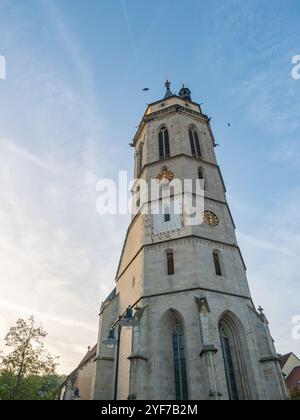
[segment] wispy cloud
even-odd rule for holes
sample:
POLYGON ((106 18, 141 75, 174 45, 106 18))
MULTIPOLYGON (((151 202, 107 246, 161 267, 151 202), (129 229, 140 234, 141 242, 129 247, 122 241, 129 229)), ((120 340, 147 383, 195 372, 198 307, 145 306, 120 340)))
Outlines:
POLYGON ((102 220, 96 213, 96 180, 105 174, 110 165, 107 155, 103 158, 101 139, 103 122, 94 90, 93 72, 80 48, 80 44, 54 5, 43 2, 44 17, 58 42, 51 62, 48 52, 35 54, 31 39, 26 39, 26 29, 22 23, 26 21, 21 8, 16 11, 20 25, 15 18, 14 27, 10 27, 4 17, 10 6, 1 2, 0 38, 5 40, 11 66, 10 77, 6 82, 5 94, 0 97, 1 112, 0 117, 0 257, 1 261, 0 270, 1 293, 0 306, 0 341, 18 317, 28 317, 31 313, 44 325, 49 334, 47 345, 56 354, 60 356, 61 372, 69 372, 81 358, 86 347, 95 343, 97 336, 98 313, 100 304, 114 285, 113 276, 117 261, 108 249, 122 247, 122 233, 113 219, 102 220), (56 62, 62 54, 73 69, 71 78, 67 72, 57 73, 56 62))
POLYGON ((21 312, 24 315, 29 316, 34 315, 39 322, 44 322, 44 321, 53 323, 57 324, 58 328, 61 326, 67 327, 78 328, 86 330, 94 335, 95 331, 93 325, 72 319, 64 318, 57 316, 52 315, 54 314, 49 314, 46 312, 33 311, 32 307, 23 307, 7 301, 0 300, 0 307, 8 311, 15 313, 21 312))
POLYGON ((128 30, 129 37, 134 58, 137 59, 137 51, 136 44, 134 38, 131 23, 128 14, 127 10, 126 1, 125 0, 121 0, 121 3, 122 9, 126 23, 128 30))
POLYGON ((285 352, 293 351, 296 353, 300 353, 300 342, 293 339, 292 334, 292 318, 300 313, 298 275, 300 268, 300 261, 298 257, 298 252, 300 248, 300 209, 299 190, 295 190, 278 197, 274 202, 274 207, 263 215, 256 226, 253 220, 252 229, 247 232, 238 232, 239 241, 247 263, 249 281, 255 303, 262 305, 271 323, 271 329, 278 351, 285 352))
MULTIPOLYGON (((72 370, 87 346, 95 343, 97 332, 97 316, 100 303, 114 285, 113 279, 124 237, 127 219, 101 218, 96 215, 96 180, 118 169, 115 159, 109 159, 109 150, 120 151, 118 144, 111 141, 111 136, 123 136, 123 132, 115 130, 105 137, 105 124, 101 94, 87 56, 72 28, 72 24, 60 10, 69 8, 57 1, 35 1, 33 16, 28 11, 31 3, 0 1, 0 28, 1 50, 8 62, 8 79, 1 85, 0 100, 0 279, 1 285, 0 338, 17 317, 34 313, 49 332, 48 343, 51 350, 61 356, 61 371, 72 370), (42 42, 35 37, 38 32, 42 42)), ((214 67, 211 85, 219 77, 227 87, 226 100, 231 95, 236 108, 244 109, 236 118, 246 117, 251 126, 258 127, 267 137, 272 131, 283 141, 268 151, 272 159, 292 161, 291 151, 285 145, 286 139, 297 139, 299 120, 298 83, 290 78, 290 66, 292 40, 273 30, 282 26, 282 16, 270 2, 230 0, 216 4, 209 2, 190 2, 196 23, 194 43, 187 30, 183 35, 188 42, 184 46, 168 40, 169 28, 164 24, 167 11, 182 24, 182 15, 176 16, 176 8, 168 9, 170 1, 160 2, 156 9, 147 10, 137 25, 128 12, 126 1, 114 5, 118 14, 123 11, 131 47, 125 53, 125 66, 132 51, 134 58, 141 40, 148 47, 138 51, 146 63, 161 63, 149 72, 149 77, 161 78, 161 67, 171 65, 163 60, 173 55, 178 69, 186 74, 186 57, 194 64, 188 72, 195 75, 195 86, 199 80, 199 69, 214 67), (149 55, 149 42, 157 42, 155 51, 149 55), (163 51, 158 44, 164 36, 163 51), (193 61, 198 52, 199 63, 193 61), (134 38, 134 29, 140 36, 134 38)), ((299 191, 292 191, 278 198, 272 211, 257 217, 257 208, 251 208, 237 199, 234 205, 248 222, 239 237, 244 253, 255 301, 264 305, 280 351, 297 350, 298 343, 292 341, 289 327, 292 316, 298 311, 299 289, 298 283, 299 215, 299 191)), ((130 82, 144 72, 142 61, 133 71, 130 82)), ((129 109, 127 91, 118 109, 129 109)), ((219 99, 222 95, 219 86, 208 94, 219 99)), ((202 70, 201 76, 204 81, 210 70, 202 70)), ((109 110, 114 115, 116 103, 109 110)), ((249 142, 249 133, 244 140, 249 142)), ((109 35, 112 29, 109 22, 109 35)))
POLYGON ((7 139, 1 139, 0 137, 0 148, 3 154, 4 149, 6 148, 11 152, 15 154, 21 159, 33 164, 37 166, 45 171, 47 171, 55 175, 57 175, 62 171, 57 167, 53 166, 45 160, 23 148, 15 144, 7 139))

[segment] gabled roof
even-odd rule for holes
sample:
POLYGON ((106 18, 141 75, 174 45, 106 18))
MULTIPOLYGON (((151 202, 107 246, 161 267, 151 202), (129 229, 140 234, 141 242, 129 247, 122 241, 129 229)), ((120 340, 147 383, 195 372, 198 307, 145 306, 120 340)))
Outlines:
POLYGON ((280 358, 280 362, 281 368, 285 368, 284 367, 288 361, 291 356, 295 356, 299 361, 300 362, 300 359, 293 353, 291 352, 284 355, 281 355, 280 358))
POLYGON ((69 374, 61 385, 60 388, 62 388, 69 380, 73 378, 75 381, 77 374, 77 373, 82 366, 83 366, 94 357, 96 356, 97 348, 97 343, 93 348, 88 350, 88 351, 79 364, 73 371, 69 374))
POLYGON ((84 357, 77 368, 78 369, 91 359, 91 358, 95 356, 97 351, 97 343, 92 349, 88 350, 87 354, 84 357))

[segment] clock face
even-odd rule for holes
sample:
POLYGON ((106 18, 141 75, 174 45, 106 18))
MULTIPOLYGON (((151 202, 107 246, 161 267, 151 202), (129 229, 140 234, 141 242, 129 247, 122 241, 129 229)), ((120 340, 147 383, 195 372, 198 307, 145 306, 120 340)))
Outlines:
POLYGON ((204 220, 209 226, 213 227, 219 225, 219 219, 215 214, 210 211, 205 211, 204 214, 204 220))

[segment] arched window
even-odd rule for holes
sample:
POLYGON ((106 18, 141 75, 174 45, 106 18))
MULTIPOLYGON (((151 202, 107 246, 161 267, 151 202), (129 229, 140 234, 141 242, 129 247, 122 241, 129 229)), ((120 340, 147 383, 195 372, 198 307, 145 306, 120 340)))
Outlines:
POLYGON ((175 274, 174 259, 174 254, 172 250, 169 250, 167 253, 167 271, 169 276, 175 274))
POLYGON ((160 159, 164 159, 170 157, 170 150, 169 133, 168 131, 165 127, 161 129, 159 133, 159 155, 160 159))
POLYGON ((251 367, 247 361, 249 360, 248 343, 246 332, 240 320, 230 311, 226 311, 221 317, 219 323, 219 333, 227 384, 228 394, 230 400, 251 400, 255 399, 255 395, 253 395, 250 384, 252 376, 251 367))
POLYGON ((220 256, 218 252, 216 251, 213 252, 213 256, 215 271, 217 276, 222 276, 222 269, 221 265, 220 256))
POLYGON ((235 374, 233 357, 231 347, 230 338, 225 326, 221 322, 219 326, 219 331, 221 343, 224 362, 226 377, 227 384, 229 397, 230 400, 239 400, 238 388, 235 374))
POLYGON ((203 168, 199 167, 198 170, 198 179, 201 181, 203 181, 203 188, 205 191, 205 179, 204 172, 203 168))
POLYGON ((203 180, 204 180, 204 176, 203 169, 200 167, 198 170, 198 179, 203 180))
POLYGON ((200 145, 199 138, 197 131, 194 129, 189 129, 189 135, 191 147, 191 151, 193 156, 196 157, 201 158, 202 156, 200 145))
POLYGON ((138 150, 137 155, 137 176, 139 176, 141 174, 143 166, 143 143, 141 143, 138 150))
POLYGON ((174 360, 175 380, 176 400, 180 401, 184 401, 188 400, 188 390, 187 373, 185 355, 185 343, 184 330, 179 323, 175 328, 173 334, 173 354, 174 360))
POLYGON ((140 186, 138 186, 136 192, 136 197, 137 199, 136 204, 136 208, 139 209, 141 205, 141 190, 140 186))

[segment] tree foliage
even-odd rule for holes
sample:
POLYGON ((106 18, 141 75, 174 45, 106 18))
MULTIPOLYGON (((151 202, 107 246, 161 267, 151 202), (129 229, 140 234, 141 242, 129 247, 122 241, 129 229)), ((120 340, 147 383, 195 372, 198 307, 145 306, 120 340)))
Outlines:
POLYGON ((291 399, 294 400, 300 400, 300 389, 296 388, 291 392, 291 399))
POLYGON ((56 385, 59 381, 58 377, 55 373, 57 365, 57 358, 50 355, 44 346, 43 340, 47 335, 43 328, 36 326, 34 317, 31 317, 27 320, 19 319, 14 327, 11 328, 5 338, 5 345, 12 350, 7 354, 0 354, 0 399, 6 399, 17 400, 46 398, 47 393, 50 395, 48 390, 53 388, 54 382, 56 385))

